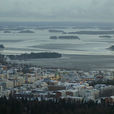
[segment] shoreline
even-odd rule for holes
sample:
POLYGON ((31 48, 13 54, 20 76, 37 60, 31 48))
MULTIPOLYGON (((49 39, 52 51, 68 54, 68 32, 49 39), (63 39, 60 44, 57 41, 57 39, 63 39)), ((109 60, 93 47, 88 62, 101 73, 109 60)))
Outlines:
POLYGON ((26 61, 22 60, 21 61, 19 60, 13 60, 12 62, 12 60, 8 62, 14 63, 27 64, 35 65, 43 67, 52 68, 62 68, 69 69, 84 70, 100 70, 104 69, 102 70, 114 69, 114 56, 112 55, 113 56, 109 55, 74 55, 70 54, 72 55, 63 54, 61 58, 52 58, 44 59, 46 58, 40 59, 34 59, 24 60, 26 61))

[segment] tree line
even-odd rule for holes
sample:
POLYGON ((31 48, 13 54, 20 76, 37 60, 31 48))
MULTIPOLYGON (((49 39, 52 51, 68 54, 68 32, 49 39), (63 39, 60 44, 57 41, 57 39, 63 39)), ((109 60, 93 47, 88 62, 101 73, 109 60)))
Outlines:
POLYGON ((91 101, 87 102, 83 102, 77 101, 78 102, 68 99, 69 100, 60 99, 44 101, 40 101, 37 99, 29 101, 26 99, 17 99, 12 97, 8 99, 6 97, 2 97, 1 99, 0 97, 0 114, 114 114, 114 104, 112 104, 110 105, 102 102, 101 104, 96 103, 91 101))

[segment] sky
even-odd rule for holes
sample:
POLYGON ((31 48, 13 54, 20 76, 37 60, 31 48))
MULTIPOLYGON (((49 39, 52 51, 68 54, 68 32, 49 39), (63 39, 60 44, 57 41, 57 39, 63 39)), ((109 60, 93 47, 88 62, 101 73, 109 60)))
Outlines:
POLYGON ((113 22, 114 18, 114 0, 0 0, 0 21, 72 21, 89 22, 113 22))

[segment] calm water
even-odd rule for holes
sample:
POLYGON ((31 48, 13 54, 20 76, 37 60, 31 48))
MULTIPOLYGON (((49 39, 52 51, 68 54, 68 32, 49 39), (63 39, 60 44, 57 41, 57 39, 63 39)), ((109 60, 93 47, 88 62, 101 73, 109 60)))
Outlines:
MULTIPOLYGON (((91 55, 114 55, 114 52, 107 49, 108 48, 112 45, 114 45, 114 35, 110 35, 113 37, 111 38, 102 38, 98 37, 101 35, 78 35, 70 34, 70 36, 72 35, 77 36, 81 39, 80 40, 76 39, 68 39, 70 40, 62 39, 58 39, 56 40, 50 39, 50 36, 64 36, 69 34, 55 33, 49 32, 50 28, 52 31, 53 29, 58 30, 62 30, 65 32, 73 32, 87 30, 104 30, 104 26, 102 24, 99 28, 94 25, 90 27, 90 24, 88 28, 88 26, 82 26, 76 25, 75 28, 73 28, 74 26, 72 25, 74 24, 65 26, 66 25, 58 26, 54 25, 54 26, 46 24, 42 25, 30 24, 29 25, 23 24, 11 25, 13 24, 1 24, 0 29, 0 44, 2 44, 6 47, 5 48, 4 50, 0 50, 1 53, 6 54, 16 54, 32 52, 43 52, 47 51, 48 52, 57 52, 65 54, 72 54, 91 55), (35 32, 33 33, 18 33, 22 30, 30 30, 35 32), (4 31, 10 31, 10 33, 4 33, 4 31)), ((109 30, 110 26, 109 25, 107 29, 109 30)), ((111 30, 114 30, 112 27, 111 30)))

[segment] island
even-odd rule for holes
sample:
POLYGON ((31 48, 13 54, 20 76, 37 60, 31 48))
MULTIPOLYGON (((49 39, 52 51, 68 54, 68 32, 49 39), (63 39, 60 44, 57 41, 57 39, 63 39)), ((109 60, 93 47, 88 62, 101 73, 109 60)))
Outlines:
POLYGON ((8 58, 12 60, 21 60, 34 59, 48 58, 58 58, 62 57, 62 54, 54 52, 43 52, 41 53, 31 53, 29 54, 27 53, 19 55, 7 55, 8 58))
POLYGON ((110 46, 112 47, 106 48, 112 51, 114 51, 114 45, 110 46))
POLYGON ((49 32, 50 32, 60 33, 58 32, 63 33, 65 32, 62 30, 49 30, 49 32))
POLYGON ((34 33, 34 31, 28 30, 23 30, 19 32, 17 33, 34 33))
POLYGON ((82 34, 93 35, 97 35, 102 34, 100 35, 109 34, 114 34, 114 31, 78 31, 76 32, 69 32, 66 34, 82 34))
POLYGON ((3 44, 0 44, 0 49, 4 49, 5 48, 3 44))
POLYGON ((4 33, 11 33, 11 31, 5 30, 4 33))
POLYGON ((105 35, 103 36, 98 36, 101 38, 112 38, 112 36, 105 35))
POLYGON ((50 36, 50 39, 76 39, 80 40, 81 39, 77 36, 50 36))
POLYGON ((50 39, 58 39, 58 37, 56 36, 50 36, 50 39))

